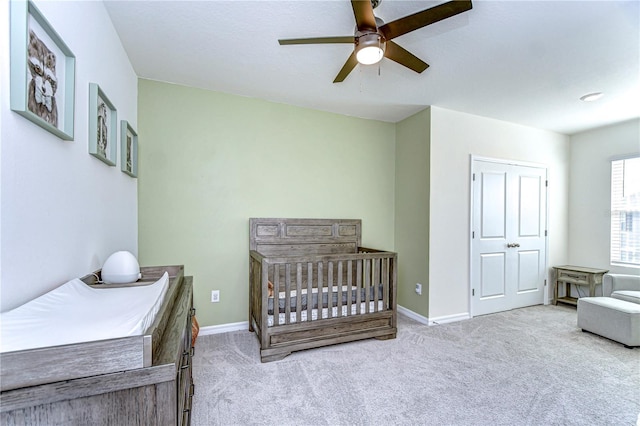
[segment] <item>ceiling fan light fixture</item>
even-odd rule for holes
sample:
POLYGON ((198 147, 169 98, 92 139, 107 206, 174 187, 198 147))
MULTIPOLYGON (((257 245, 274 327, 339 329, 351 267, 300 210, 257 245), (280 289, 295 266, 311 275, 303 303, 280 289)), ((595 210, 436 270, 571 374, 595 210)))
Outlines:
POLYGON ((377 63, 383 58, 384 52, 380 47, 376 46, 368 46, 370 47, 365 47, 359 50, 356 55, 357 61, 361 64, 365 65, 369 65, 377 63))
POLYGON ((365 65, 371 65, 380 62, 384 56, 385 43, 380 35, 376 33, 362 35, 357 38, 356 47, 356 58, 359 63, 365 65))

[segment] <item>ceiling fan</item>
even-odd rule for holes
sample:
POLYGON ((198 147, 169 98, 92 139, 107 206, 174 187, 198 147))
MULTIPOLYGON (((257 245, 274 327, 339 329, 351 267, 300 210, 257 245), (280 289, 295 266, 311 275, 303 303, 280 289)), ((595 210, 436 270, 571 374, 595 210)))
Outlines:
POLYGON ((471 9, 473 3, 469 0, 456 0, 447 2, 385 24, 381 19, 374 16, 373 10, 383 0, 351 0, 356 22, 356 28, 353 36, 324 37, 293 39, 278 39, 280 45, 313 44, 354 43, 354 50, 336 77, 334 83, 341 82, 345 79, 358 63, 366 65, 378 63, 384 56, 418 73, 423 72, 429 65, 391 40, 392 39, 471 9))

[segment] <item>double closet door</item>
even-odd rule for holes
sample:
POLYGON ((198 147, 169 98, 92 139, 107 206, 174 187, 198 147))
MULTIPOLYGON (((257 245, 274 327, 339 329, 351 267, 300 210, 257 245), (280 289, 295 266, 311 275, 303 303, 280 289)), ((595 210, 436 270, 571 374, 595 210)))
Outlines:
POLYGON ((495 160, 473 159, 472 172, 473 177, 472 190, 471 291, 471 314, 475 316, 544 303, 546 271, 546 234, 547 172, 545 167, 510 163, 495 160))

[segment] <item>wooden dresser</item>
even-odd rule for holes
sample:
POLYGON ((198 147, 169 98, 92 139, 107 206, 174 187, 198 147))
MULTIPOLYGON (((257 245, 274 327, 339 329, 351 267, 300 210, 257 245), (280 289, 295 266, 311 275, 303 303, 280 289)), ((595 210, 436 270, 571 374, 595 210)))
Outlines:
MULTIPOLYGON (((192 277, 184 277, 181 271, 172 278, 172 285, 176 286, 171 298, 163 303, 164 308, 154 324, 154 328, 144 337, 151 361, 146 366, 103 374, 91 375, 21 387, 14 385, 0 393, 0 425, 86 425, 93 424, 116 425, 189 425, 191 418, 191 401, 194 390, 191 360, 194 350, 191 344, 193 305, 192 277)), ((97 363, 90 346, 77 345, 74 349, 74 358, 70 360, 74 365, 97 363)), ((112 343, 116 353, 123 339, 114 339, 100 344, 112 343)), ((53 364, 50 358, 43 356, 40 360, 41 365, 53 364)), ((29 351, 30 358, 38 355, 38 349, 29 351)), ((70 377, 77 375, 69 368, 70 377)), ((7 361, 15 361, 3 354, 7 361)), ((40 352, 46 354, 47 348, 40 352)), ((26 371, 24 377, 30 376, 26 371)))

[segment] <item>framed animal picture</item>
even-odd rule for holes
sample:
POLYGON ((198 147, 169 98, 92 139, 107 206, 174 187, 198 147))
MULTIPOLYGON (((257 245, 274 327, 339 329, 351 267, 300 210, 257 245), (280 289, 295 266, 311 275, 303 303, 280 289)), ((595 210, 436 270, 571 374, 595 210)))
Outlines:
POLYGON ((89 153, 110 166, 116 166, 117 146, 117 110, 105 94, 101 89, 98 84, 90 83, 89 86, 89 153))
POLYGON ((121 120, 121 170, 130 176, 136 178, 138 171, 138 136, 136 132, 126 120, 121 120))
POLYGON ((10 77, 11 81, 10 98, 11 109, 48 131, 65 140, 74 140, 75 62, 75 56, 37 8, 31 1, 10 1, 10 77))

